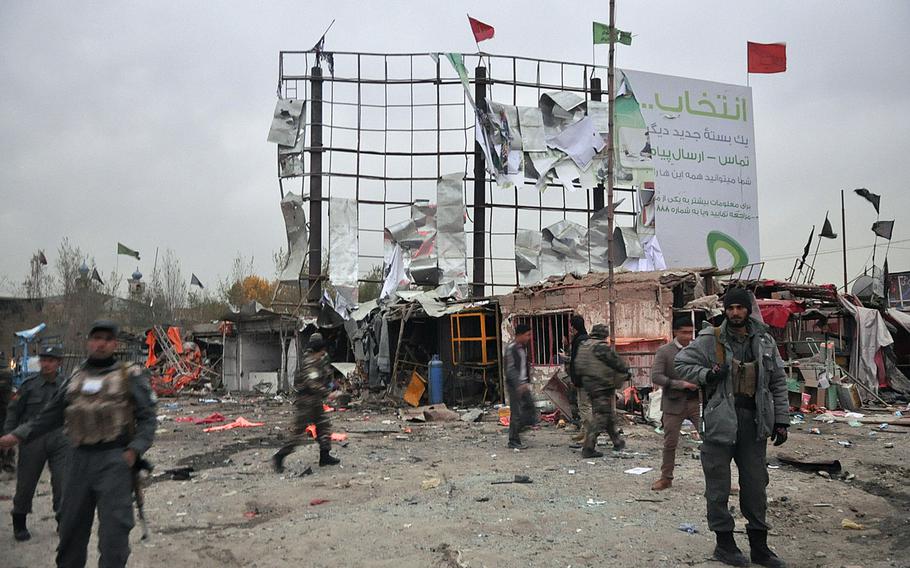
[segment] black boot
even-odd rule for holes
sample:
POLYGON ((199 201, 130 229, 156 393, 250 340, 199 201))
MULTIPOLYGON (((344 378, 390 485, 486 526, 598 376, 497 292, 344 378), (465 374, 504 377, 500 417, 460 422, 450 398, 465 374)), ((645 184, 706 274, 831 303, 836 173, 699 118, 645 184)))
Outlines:
POLYGON ((716 531, 716 546, 713 553, 713 558, 727 565, 745 567, 750 565, 749 561, 736 545, 732 531, 716 531))
POLYGON ((603 453, 593 448, 584 447, 582 450, 582 458, 594 458, 603 457, 603 453))
POLYGON ((20 541, 28 541, 31 537, 26 525, 26 514, 12 513, 14 536, 15 540, 20 541))
POLYGON ((330 455, 330 448, 321 448, 320 453, 319 466, 330 466, 339 464, 341 460, 337 458, 330 455))
POLYGON ((786 563, 770 550, 767 544, 767 531, 751 529, 747 529, 747 532, 750 544, 750 555, 753 563, 770 568, 786 568, 786 563))
POLYGON ((285 469, 283 464, 285 457, 292 452, 283 447, 282 447, 272 457, 272 464, 273 468, 276 473, 282 473, 285 469))

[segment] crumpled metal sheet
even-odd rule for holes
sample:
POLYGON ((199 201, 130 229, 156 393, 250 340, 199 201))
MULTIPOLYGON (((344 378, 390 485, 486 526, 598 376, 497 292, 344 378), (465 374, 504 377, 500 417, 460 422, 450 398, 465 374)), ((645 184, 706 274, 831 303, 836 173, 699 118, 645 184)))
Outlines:
POLYGON ((268 136, 268 141, 279 145, 292 147, 296 145, 298 140, 298 133, 300 129, 300 121, 305 104, 305 101, 292 99, 278 99, 273 115, 273 119, 268 136))
POLYGON ((402 246, 408 249, 408 240, 416 237, 419 241, 414 248, 424 240, 419 238, 416 225, 413 219, 407 219, 385 228, 385 232, 389 240, 402 246))
POLYGON ((515 255, 516 267, 518 271, 519 284, 524 285, 534 284, 542 279, 542 274, 540 268, 540 256, 541 252, 542 236, 540 231, 524 229, 520 229, 516 232, 515 243, 515 255))
POLYGON ((608 208, 605 207, 592 214, 590 218, 589 241, 590 251, 591 271, 598 272, 604 272, 609 270, 609 225, 607 216, 608 208))
MULTIPOLYGON (((359 253, 358 230, 358 210, 355 200, 346 198, 338 198, 332 197, 330 201, 329 222, 329 241, 330 245, 329 256, 329 279, 334 286, 353 287, 356 291, 358 282, 358 257, 359 253)), ((355 297, 347 299, 353 303, 357 301, 355 297)))
MULTIPOLYGON (((278 149, 279 177, 283 178, 294 177, 299 177, 303 175, 304 171, 303 152, 305 136, 305 129, 304 122, 300 121, 296 137, 296 142, 293 146, 279 145, 278 149)), ((301 114, 303 117, 306 108, 304 104, 301 114)))
POLYGON ((634 227, 614 227, 613 242, 615 247, 614 254, 614 262, 616 266, 624 263, 629 259, 638 259, 642 257, 644 252, 637 233, 634 227))
POLYGON ((306 220, 302 196, 289 191, 281 201, 282 213, 285 221, 288 245, 288 254, 287 261, 279 276, 279 280, 283 282, 295 282, 299 280, 308 255, 308 237, 306 220))
POLYGON ((464 217, 465 213, 463 185, 463 173, 459 172, 442 176, 437 183, 437 197, 436 220, 437 229, 436 240, 436 248, 438 259, 438 265, 442 273, 442 281, 466 282, 466 246, 464 230, 464 217))
POLYGON ((587 228, 571 221, 563 220, 546 227, 542 232, 541 259, 541 270, 544 276, 572 273, 586 274, 589 270, 588 255, 587 228))

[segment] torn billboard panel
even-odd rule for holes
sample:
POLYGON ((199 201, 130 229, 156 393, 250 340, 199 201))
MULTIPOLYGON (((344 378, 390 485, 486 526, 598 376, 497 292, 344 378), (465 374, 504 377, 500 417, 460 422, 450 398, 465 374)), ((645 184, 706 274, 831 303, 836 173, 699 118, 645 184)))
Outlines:
POLYGON ((460 172, 443 176, 437 182, 437 203, 436 220, 437 224, 436 247, 438 257, 439 267, 442 272, 442 280, 463 283, 467 283, 466 268, 466 244, 464 231, 465 211, 463 187, 463 173, 460 172))
POLYGON ((291 99, 278 99, 274 112, 271 127, 268 136, 268 141, 279 145, 293 147, 297 145, 300 128, 301 118, 306 101, 291 99))
POLYGON ((343 287, 348 301, 357 302, 356 293, 358 281, 358 258, 359 254, 358 229, 358 211, 356 202, 352 199, 332 197, 330 201, 329 221, 329 241, 330 245, 329 256, 329 280, 341 292, 343 287))
POLYGON ((287 261, 279 276, 279 280, 283 282, 298 282, 308 255, 308 237, 306 220, 302 196, 289 191, 281 201, 282 213, 285 221, 288 245, 287 261))

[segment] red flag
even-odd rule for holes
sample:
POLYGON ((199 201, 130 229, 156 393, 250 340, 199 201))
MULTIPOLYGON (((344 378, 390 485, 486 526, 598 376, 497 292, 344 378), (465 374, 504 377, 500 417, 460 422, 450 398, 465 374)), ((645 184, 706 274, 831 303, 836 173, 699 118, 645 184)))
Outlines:
POLYGON ((786 43, 763 44, 747 42, 748 64, 748 73, 777 73, 786 71, 786 43))
POLYGON ((473 34, 475 38, 475 42, 479 42, 485 40, 490 39, 494 37, 494 27, 468 16, 469 21, 473 34))

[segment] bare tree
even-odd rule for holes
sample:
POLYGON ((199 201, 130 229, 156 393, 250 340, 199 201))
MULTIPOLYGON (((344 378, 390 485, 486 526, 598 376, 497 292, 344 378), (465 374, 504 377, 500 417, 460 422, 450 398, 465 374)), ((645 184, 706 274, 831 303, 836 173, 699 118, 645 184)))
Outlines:
POLYGON ((246 259, 242 253, 238 252, 233 261, 230 275, 219 283, 219 295, 221 300, 227 304, 235 308, 239 308, 245 300, 243 290, 243 282, 249 277, 254 275, 253 262, 253 257, 246 259))
POLYGON ((150 303, 152 307, 153 318, 159 322, 175 322, 181 309, 186 308, 188 297, 188 284, 183 275, 179 260, 172 249, 166 249, 157 268, 153 272, 149 288, 150 303))
POLYGON ((26 297, 30 299, 36 299, 43 298, 49 295, 53 286, 53 276, 47 268, 47 261, 42 251, 33 255, 30 261, 30 266, 28 275, 23 283, 23 287, 26 297))

